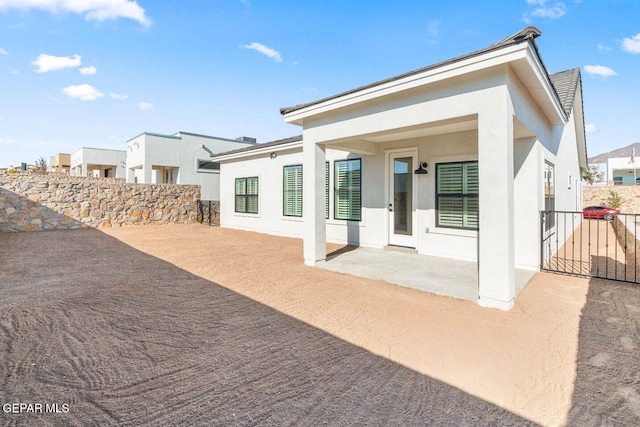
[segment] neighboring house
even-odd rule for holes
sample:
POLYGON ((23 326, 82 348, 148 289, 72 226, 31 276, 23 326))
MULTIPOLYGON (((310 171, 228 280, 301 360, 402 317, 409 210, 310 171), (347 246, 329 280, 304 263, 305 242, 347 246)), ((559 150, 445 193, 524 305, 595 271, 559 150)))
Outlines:
POLYGON ((63 173, 70 174, 70 154, 64 153, 57 153, 56 155, 49 158, 49 164, 47 170, 48 172, 59 173, 63 173))
POLYGON ((640 160, 636 160, 634 155, 626 157, 611 158, 607 159, 606 168, 606 173, 607 183, 615 185, 637 185, 640 178, 640 172, 638 169, 638 163, 640 160))
POLYGON ((71 175, 85 177, 91 176, 96 177, 102 177, 125 178, 126 150, 120 150, 83 147, 71 154, 71 175))
POLYGON ((201 200, 219 200, 219 164, 211 160, 210 155, 218 153, 254 145, 257 140, 243 136, 235 140, 195 134, 184 132, 179 132, 172 135, 164 135, 149 133, 144 133, 128 141, 126 154, 127 182, 166 184, 189 184, 201 186, 201 200))
POLYGON ((581 169, 587 166, 580 69, 548 74, 534 39, 540 35, 538 28, 530 27, 480 51, 313 102, 281 109, 285 122, 302 126, 302 136, 217 155, 211 159, 221 163, 221 226, 304 238, 304 262, 310 266, 326 260, 326 241, 381 248, 390 245, 414 248, 421 254, 478 262, 478 301, 482 306, 510 309, 516 296, 515 268, 539 270, 541 234, 550 235, 566 225, 551 222, 540 225, 540 210, 581 211, 582 205, 581 169))

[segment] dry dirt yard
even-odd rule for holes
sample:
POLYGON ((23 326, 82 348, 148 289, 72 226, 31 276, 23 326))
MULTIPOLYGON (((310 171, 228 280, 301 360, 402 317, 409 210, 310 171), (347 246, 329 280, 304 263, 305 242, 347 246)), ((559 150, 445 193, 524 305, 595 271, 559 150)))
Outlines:
MULTIPOLYGON (((546 274, 536 276, 509 312, 483 308, 475 304, 302 265, 302 241, 201 225, 174 226, 0 234, 0 423, 7 425, 466 425, 640 425, 640 286, 546 274)), ((340 248, 329 244, 329 253, 340 248)))

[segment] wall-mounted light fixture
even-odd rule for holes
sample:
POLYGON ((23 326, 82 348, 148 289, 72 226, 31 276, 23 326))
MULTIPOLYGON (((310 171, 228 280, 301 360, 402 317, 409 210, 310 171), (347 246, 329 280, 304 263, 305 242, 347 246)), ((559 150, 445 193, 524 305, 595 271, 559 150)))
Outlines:
POLYGON ((270 155, 270 159, 274 160, 275 159, 277 158, 277 153, 275 152, 271 152, 270 155))
POLYGON ((414 172, 414 174, 427 174, 427 166, 428 166, 427 162, 420 162, 418 169, 417 168, 414 172))

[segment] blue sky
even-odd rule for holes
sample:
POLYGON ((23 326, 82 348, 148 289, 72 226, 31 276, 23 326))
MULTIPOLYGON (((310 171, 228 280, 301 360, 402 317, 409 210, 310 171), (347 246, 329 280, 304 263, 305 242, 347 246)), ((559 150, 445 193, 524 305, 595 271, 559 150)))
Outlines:
POLYGON ((422 2, 413 0, 371 1, 179 0, 0 0, 0 168, 64 152, 70 153, 83 146, 126 149, 126 141, 144 132, 167 134, 183 131, 232 138, 249 135, 262 143, 302 133, 300 127, 284 124, 278 108, 315 100, 480 49, 533 24, 543 32, 537 40, 545 65, 551 73, 579 66, 582 70, 588 152, 591 156, 640 141, 639 89, 640 67, 640 2, 634 0, 568 0, 458 1, 422 2))

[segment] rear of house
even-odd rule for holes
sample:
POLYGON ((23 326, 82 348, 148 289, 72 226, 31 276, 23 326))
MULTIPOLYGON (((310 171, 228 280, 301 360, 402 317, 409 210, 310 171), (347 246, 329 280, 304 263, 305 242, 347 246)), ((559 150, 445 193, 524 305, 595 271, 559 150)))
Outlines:
POLYGON ((515 269, 539 269, 541 233, 555 233, 564 224, 539 223, 540 210, 581 210, 582 204, 580 169, 587 166, 580 73, 578 68, 550 75, 543 64, 534 40, 541 32, 530 27, 483 50, 321 100, 281 109, 285 121, 302 127, 302 136, 213 156, 221 165, 221 226, 303 238, 305 263, 312 266, 326 259, 326 241, 370 247, 399 246, 413 248, 420 254, 478 262, 478 302, 485 306, 510 309, 516 296, 515 269))

